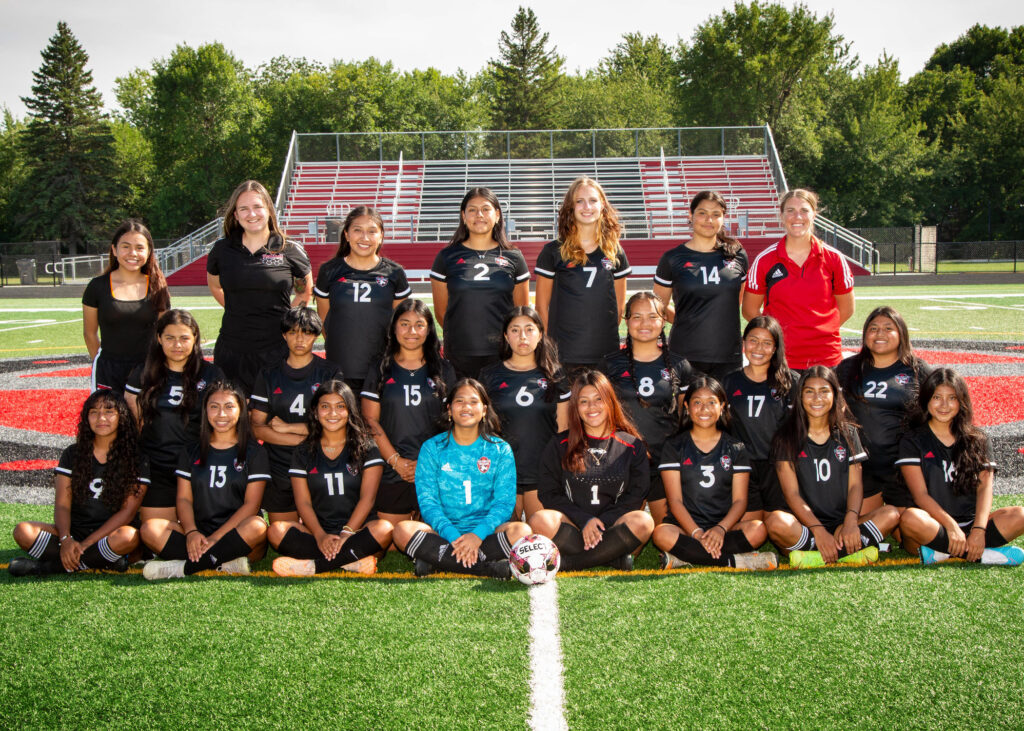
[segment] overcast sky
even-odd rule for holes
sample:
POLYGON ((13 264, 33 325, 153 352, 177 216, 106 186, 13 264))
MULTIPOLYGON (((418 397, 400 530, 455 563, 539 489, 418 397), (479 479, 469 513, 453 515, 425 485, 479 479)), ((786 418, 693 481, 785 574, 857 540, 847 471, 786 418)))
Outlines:
MULTIPOLYGON (((67 22, 88 53, 95 83, 108 107, 114 107, 114 79, 169 55, 178 44, 199 45, 217 40, 251 68, 277 55, 303 56, 326 64, 335 59, 358 60, 371 56, 392 61, 400 70, 433 67, 450 74, 460 68, 474 74, 495 55, 500 31, 507 30, 519 4, 531 6, 570 71, 592 68, 629 30, 658 35, 672 45, 680 38, 690 39, 696 27, 730 3, 683 0, 537 0, 522 2, 450 0, 439 4, 417 0, 322 1, 306 0, 175 0, 157 3, 122 0, 0 0, 0 104, 21 117, 26 111, 19 97, 31 94, 32 72, 41 65, 40 53, 62 19, 67 22)), ((937 44, 954 40, 975 23, 1007 27, 1024 24, 1024 4, 1017 0, 806 0, 805 4, 818 15, 834 12, 836 29, 851 43, 862 62, 873 62, 884 51, 898 58, 904 79, 921 69, 937 44)))

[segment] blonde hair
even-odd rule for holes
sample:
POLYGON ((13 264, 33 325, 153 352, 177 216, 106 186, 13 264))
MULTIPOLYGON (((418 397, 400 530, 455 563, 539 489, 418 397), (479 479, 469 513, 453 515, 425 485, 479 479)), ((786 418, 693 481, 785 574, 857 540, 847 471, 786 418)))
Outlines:
POLYGON ((792 198, 798 198, 807 202, 815 213, 817 213, 819 204, 819 197, 815 192, 809 189, 802 188, 798 188, 787 191, 782 197, 780 201, 779 208, 780 212, 784 211, 785 204, 792 198))
POLYGON ((286 238, 278 223, 275 205, 266 188, 259 182, 255 180, 246 180, 237 186, 229 198, 223 209, 222 214, 224 218, 222 231, 225 237, 230 237, 236 234, 241 235, 242 228, 235 215, 238 200, 241 195, 248 192, 255 192, 261 197, 267 212, 268 227, 272 238, 267 245, 268 249, 273 250, 278 247, 282 250, 287 244, 286 238), (281 243, 276 245, 272 239, 276 235, 281 243))
POLYGON ((602 206, 601 215, 598 224, 597 240, 600 251, 616 266, 618 262, 617 253, 621 231, 618 212, 608 201, 603 189, 598 182, 587 176, 582 176, 574 180, 567 191, 558 214, 558 234, 561 241, 560 254, 563 260, 581 265, 586 264, 587 256, 580 243, 575 218, 575 195, 582 186, 590 186, 598 193, 602 206))

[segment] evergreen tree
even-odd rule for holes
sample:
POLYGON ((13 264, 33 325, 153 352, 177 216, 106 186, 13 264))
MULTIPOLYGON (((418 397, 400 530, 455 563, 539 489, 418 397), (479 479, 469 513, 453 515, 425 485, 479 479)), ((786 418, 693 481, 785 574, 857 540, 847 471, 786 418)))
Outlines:
POLYGON ((103 113, 101 95, 92 84, 92 72, 86 68, 88 56, 66 23, 59 21, 56 33, 42 52, 43 63, 33 75, 32 97, 21 98, 29 112, 27 128, 20 137, 25 163, 25 181, 17 195, 19 212, 17 218, 20 238, 58 239, 73 253, 84 251, 89 241, 101 237, 117 215, 117 192, 111 174, 114 167, 113 138, 103 113))
POLYGON ((549 35, 540 31, 536 15, 531 9, 520 6, 512 22, 512 33, 501 31, 499 43, 499 58, 489 62, 487 91, 491 94, 493 109, 493 123, 497 129, 543 129, 555 126, 558 102, 558 89, 563 79, 562 68, 565 60, 556 54, 556 48, 547 49, 549 35))

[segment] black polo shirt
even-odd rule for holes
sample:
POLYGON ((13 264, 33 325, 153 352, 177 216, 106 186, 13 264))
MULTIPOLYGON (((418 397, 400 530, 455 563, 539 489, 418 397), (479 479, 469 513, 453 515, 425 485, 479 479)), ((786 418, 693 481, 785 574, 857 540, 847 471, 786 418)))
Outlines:
POLYGON ((281 249, 279 239, 272 236, 268 244, 251 254, 242 244, 240 236, 233 236, 216 241, 207 258, 207 273, 219 277, 225 300, 223 318, 218 340, 235 352, 249 353, 281 349, 281 320, 290 307, 294 280, 303 278, 312 271, 308 258, 301 246, 290 242, 281 249))

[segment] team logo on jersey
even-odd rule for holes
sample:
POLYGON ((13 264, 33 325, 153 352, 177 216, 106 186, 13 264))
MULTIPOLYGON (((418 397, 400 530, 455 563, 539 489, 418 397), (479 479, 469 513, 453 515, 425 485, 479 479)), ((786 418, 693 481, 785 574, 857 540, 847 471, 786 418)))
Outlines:
POLYGON ((358 466, 349 463, 345 466, 350 475, 354 476, 358 475, 359 470, 358 466))
POLYGON ((537 378, 537 384, 540 389, 545 390, 548 388, 548 384, 547 379, 543 378, 537 378))
POLYGON ((321 385, 320 383, 315 383, 311 385, 310 389, 311 393, 315 393, 316 391, 321 385))
POLYGON ((910 375, 905 373, 900 373, 895 376, 896 382, 904 387, 910 383, 911 379, 910 375))
POLYGON ((770 395, 773 400, 777 401, 781 399, 781 395, 778 393, 777 389, 773 387, 774 388, 770 388, 770 395))
POLYGON ((846 448, 841 445, 837 445, 834 450, 835 458, 840 462, 844 462, 847 457, 847 452, 846 448))
POLYGON ((500 267, 507 267, 511 266, 511 262, 506 258, 502 256, 497 256, 495 259, 495 264, 500 267))
POLYGON ((720 459, 720 463, 723 469, 727 471, 731 470, 732 462, 732 458, 728 455, 722 455, 720 459))
POLYGON ((427 377, 426 382, 428 386, 431 390, 435 390, 435 383, 432 378, 427 377))
POLYGON ((245 467, 245 462, 240 462, 237 458, 233 460, 233 465, 236 472, 242 472, 245 467))
POLYGON ((264 265, 272 266, 281 265, 284 263, 284 258, 283 254, 268 254, 262 254, 261 260, 264 265))
POLYGON ((480 457, 477 461, 477 465, 478 469, 481 473, 486 474, 489 470, 491 462, 488 457, 480 457))
POLYGON ((208 385, 206 380, 204 379, 200 379, 197 383, 196 385, 197 391, 203 391, 206 387, 208 385))
POLYGON ((661 370, 661 379, 667 381, 671 380, 671 373, 669 369, 665 368, 661 370))
POLYGON ((386 276, 376 276, 375 280, 378 286, 383 287, 387 286, 388 280, 386 276))
POLYGON ((613 269, 613 264, 611 260, 607 258, 602 258, 601 263, 602 267, 609 271, 613 269))

